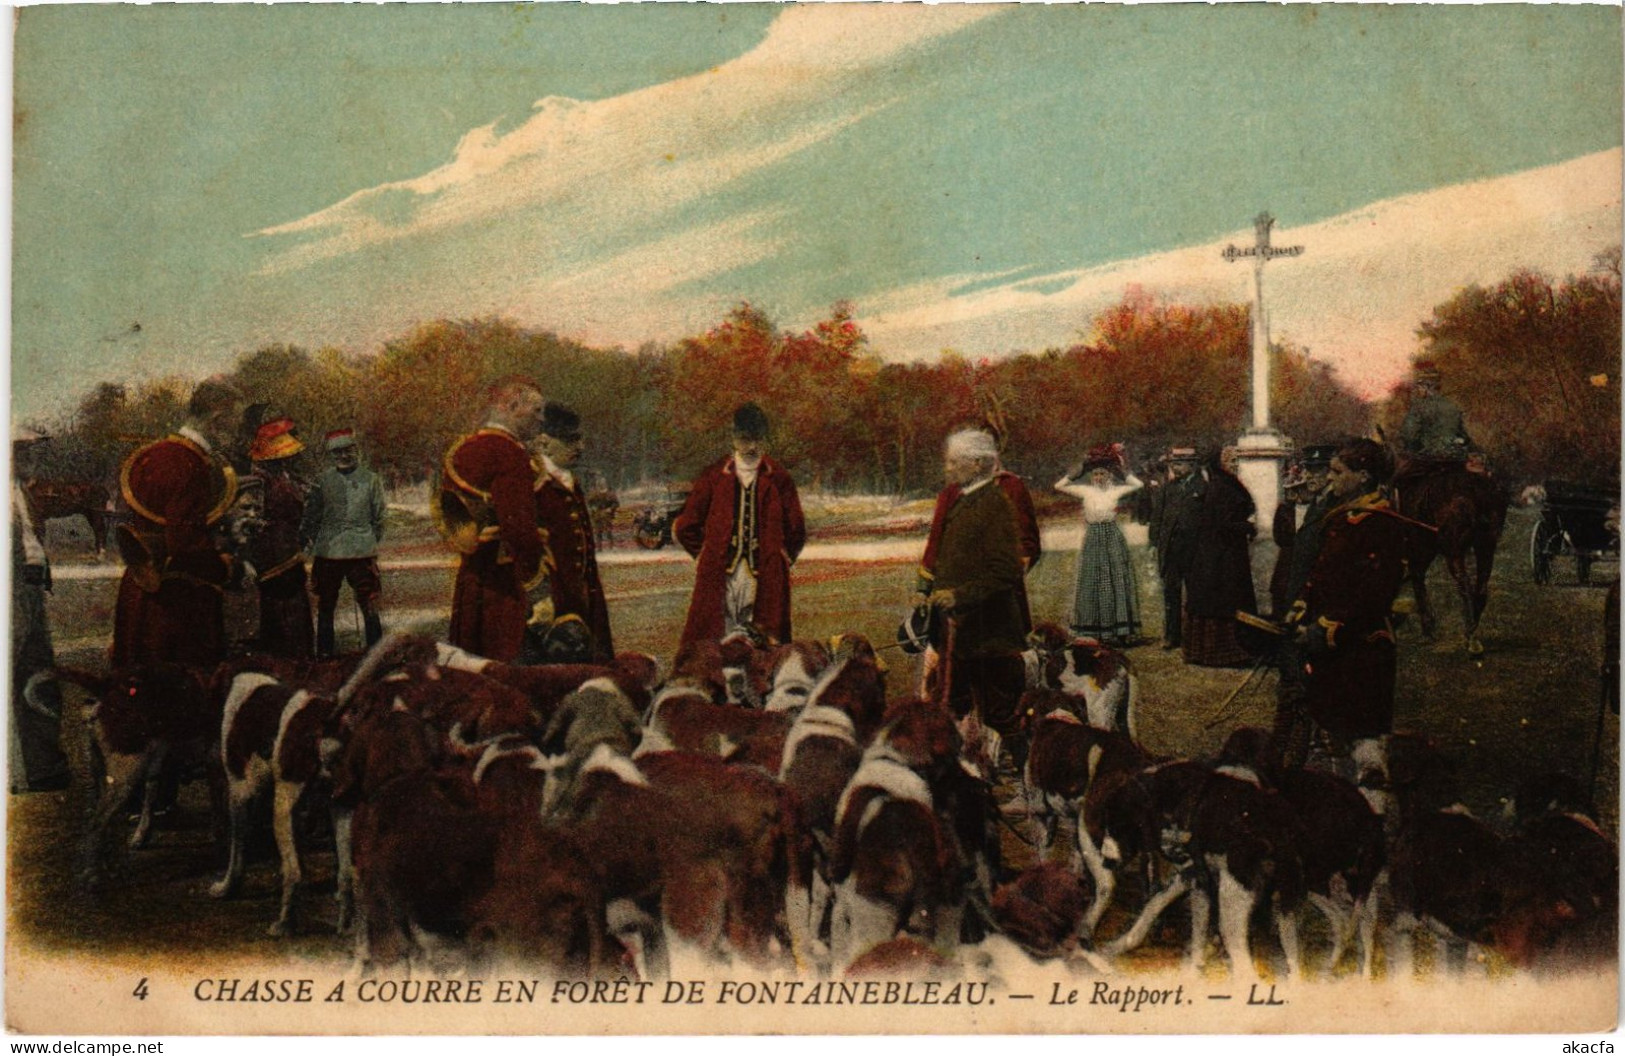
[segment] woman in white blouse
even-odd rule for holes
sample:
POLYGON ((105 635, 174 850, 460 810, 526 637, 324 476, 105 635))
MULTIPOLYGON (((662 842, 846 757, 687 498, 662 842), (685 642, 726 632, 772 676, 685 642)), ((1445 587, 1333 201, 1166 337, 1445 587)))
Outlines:
POLYGON ((1054 485, 1057 491, 1082 499, 1085 529, 1080 555, 1071 629, 1076 634, 1092 637, 1109 644, 1128 644, 1141 633, 1136 579, 1123 533, 1117 523, 1117 507, 1122 498, 1144 486, 1133 474, 1124 474, 1121 451, 1110 449, 1093 452, 1077 473, 1064 476, 1054 485))

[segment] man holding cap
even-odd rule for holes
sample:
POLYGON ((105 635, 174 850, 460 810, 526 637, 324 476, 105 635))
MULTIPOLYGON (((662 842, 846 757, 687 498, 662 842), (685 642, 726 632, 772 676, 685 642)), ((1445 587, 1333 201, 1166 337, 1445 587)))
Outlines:
POLYGON ((535 489, 537 524, 546 534, 550 568, 548 575, 554 620, 573 615, 585 623, 592 637, 592 660, 608 664, 614 656, 606 599, 597 570, 593 524, 581 480, 573 470, 583 451, 584 441, 578 414, 562 404, 547 402, 543 408, 540 432, 531 448, 539 454, 535 489))
POLYGON ((316 637, 317 657, 332 657, 335 643, 334 616, 341 588, 347 581, 363 614, 366 644, 370 647, 383 636, 380 615, 381 582, 376 557, 383 534, 385 504, 381 481, 376 473, 360 466, 360 453, 353 429, 345 428, 327 433, 326 445, 332 465, 315 483, 306 502, 300 533, 305 549, 313 556, 312 576, 318 603, 316 637))
POLYGON ((769 421, 759 406, 749 401, 738 408, 733 419, 733 454, 703 470, 673 526, 673 535, 697 562, 696 579, 681 643, 718 640, 735 632, 757 630, 779 643, 791 641, 790 569, 805 543, 805 524, 796 486, 788 473, 766 455, 769 421))

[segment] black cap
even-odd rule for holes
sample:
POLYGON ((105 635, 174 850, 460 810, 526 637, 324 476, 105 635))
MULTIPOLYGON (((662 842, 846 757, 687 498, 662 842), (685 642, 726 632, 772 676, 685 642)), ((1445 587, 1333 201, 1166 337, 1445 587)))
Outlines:
POLYGON ((540 429, 541 433, 554 439, 566 442, 573 442, 582 438, 579 415, 567 406, 549 401, 544 405, 540 429))
POLYGON ((767 437, 769 429, 768 417, 755 402, 748 402, 741 405, 734 413, 732 428, 733 434, 741 439, 754 440, 761 440, 767 437))
POLYGON ((1317 444, 1304 446, 1298 461, 1304 468, 1317 470, 1327 468, 1332 458, 1336 455, 1340 445, 1332 444, 1317 444))

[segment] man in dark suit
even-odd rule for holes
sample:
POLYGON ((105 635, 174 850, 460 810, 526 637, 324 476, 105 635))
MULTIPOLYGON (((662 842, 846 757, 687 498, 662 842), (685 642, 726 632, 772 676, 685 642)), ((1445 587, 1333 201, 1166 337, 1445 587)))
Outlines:
POLYGON ((1195 448, 1173 448, 1167 457, 1170 479, 1154 492, 1149 528, 1150 538, 1156 550, 1158 573, 1162 583, 1164 605, 1163 648, 1172 650, 1181 646, 1185 579, 1197 541, 1197 528, 1201 507, 1201 478, 1193 472, 1198 462, 1195 448))
POLYGON ((573 615, 585 623, 592 637, 591 656, 595 662, 608 663, 614 655, 607 605, 596 562, 595 533, 581 478, 573 469, 581 455, 585 443, 578 415, 565 405, 549 402, 544 407, 540 432, 532 448, 537 451, 536 512, 538 524, 546 536, 549 561, 548 583, 554 621, 573 615))
POLYGON ((1279 504, 1275 512, 1271 535, 1279 550, 1270 584, 1273 611, 1279 619, 1298 596, 1319 547, 1320 520, 1332 504, 1326 492, 1328 465, 1338 449, 1336 444, 1307 445, 1282 482, 1286 500, 1279 504))
POLYGON ((796 486, 788 471, 766 455, 770 424, 764 412, 753 402, 739 406, 733 418, 733 453, 703 470, 673 525, 673 536, 697 562, 696 578, 681 642, 716 641, 735 632, 759 633, 779 643, 791 640, 790 570, 806 541, 805 523, 796 486))
POLYGON ((1018 769, 1025 763, 1026 749, 1018 728, 1019 700, 1026 683, 1021 651, 1025 648, 1025 631, 1019 599, 1023 573, 1018 534, 1018 519, 1004 490, 994 482, 999 457, 992 436, 979 430, 963 430, 949 436, 944 453, 944 498, 953 493, 944 510, 933 575, 915 601, 931 605, 943 615, 943 641, 935 643, 943 658, 942 680, 947 683, 947 704, 958 718, 976 711, 984 724, 1000 733, 1018 769))

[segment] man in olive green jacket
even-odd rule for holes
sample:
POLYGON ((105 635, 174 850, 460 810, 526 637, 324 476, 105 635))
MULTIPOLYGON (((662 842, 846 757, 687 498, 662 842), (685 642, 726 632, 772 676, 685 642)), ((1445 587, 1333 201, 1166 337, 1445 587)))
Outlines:
POLYGON ((1001 735, 1018 769, 1024 764, 1026 752, 1018 727, 1018 704, 1026 683, 1022 654, 1025 638, 1019 592, 1023 576, 1014 511, 1000 486, 991 486, 997 466, 997 447, 991 435, 979 430, 963 430, 950 436, 944 449, 945 484, 960 491, 945 513, 941 539, 935 558, 935 575, 917 601, 929 603, 945 616, 942 642, 936 643, 943 656, 948 705, 959 718, 975 709, 983 722, 1001 735))

